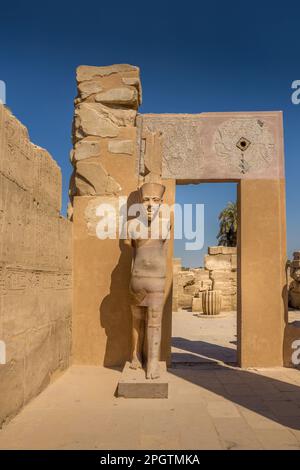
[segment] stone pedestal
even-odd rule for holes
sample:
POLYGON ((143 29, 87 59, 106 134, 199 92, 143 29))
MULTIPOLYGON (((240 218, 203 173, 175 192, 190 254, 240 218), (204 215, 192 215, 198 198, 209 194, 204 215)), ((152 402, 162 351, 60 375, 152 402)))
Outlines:
POLYGON ((166 365, 165 362, 160 362, 161 376, 157 379, 146 379, 144 370, 142 369, 134 370, 129 367, 130 362, 126 362, 125 366, 118 384, 117 395, 118 397, 131 398, 168 398, 168 385, 166 365))
POLYGON ((203 295, 202 292, 199 295, 199 297, 194 297, 192 300, 192 312, 196 312, 203 313, 203 309, 202 296, 203 295))

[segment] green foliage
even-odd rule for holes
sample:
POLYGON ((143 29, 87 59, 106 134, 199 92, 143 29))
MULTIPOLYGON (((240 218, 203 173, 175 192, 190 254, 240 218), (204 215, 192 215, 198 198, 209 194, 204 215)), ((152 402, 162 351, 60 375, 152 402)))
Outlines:
POLYGON ((228 202, 226 207, 223 209, 219 215, 219 232, 217 236, 219 246, 228 246, 235 247, 237 244, 237 203, 228 202))

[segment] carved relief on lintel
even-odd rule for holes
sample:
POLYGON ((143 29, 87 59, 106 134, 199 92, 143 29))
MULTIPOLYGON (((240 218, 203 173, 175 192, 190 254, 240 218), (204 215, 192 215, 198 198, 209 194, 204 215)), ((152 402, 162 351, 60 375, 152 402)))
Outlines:
POLYGON ((238 171, 242 175, 250 172, 268 168, 271 164, 274 158, 275 150, 275 146, 273 134, 268 126, 264 121, 254 118, 240 118, 238 119, 231 119, 222 123, 215 132, 214 137, 214 148, 219 161, 234 171, 238 171))
POLYGON ((152 132, 146 129, 142 130, 141 138, 140 153, 141 151, 140 159, 141 163, 140 168, 140 176, 142 177, 141 182, 151 182, 160 183, 162 175, 162 132, 152 132))

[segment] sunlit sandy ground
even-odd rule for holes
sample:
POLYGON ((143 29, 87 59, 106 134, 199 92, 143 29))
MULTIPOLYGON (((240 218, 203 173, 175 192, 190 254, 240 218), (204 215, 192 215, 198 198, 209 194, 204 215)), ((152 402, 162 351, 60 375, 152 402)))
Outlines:
POLYGON ((228 363, 236 363, 236 345, 237 317, 236 312, 224 312, 217 316, 212 316, 206 317, 190 311, 185 310, 181 310, 173 313, 172 320, 172 361, 178 363, 218 361, 228 363))

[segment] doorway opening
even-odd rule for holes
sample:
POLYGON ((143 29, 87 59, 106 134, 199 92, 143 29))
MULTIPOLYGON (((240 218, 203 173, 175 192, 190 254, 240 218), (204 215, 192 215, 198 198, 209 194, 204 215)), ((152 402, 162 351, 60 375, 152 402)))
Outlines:
POLYGON ((176 203, 181 209, 175 213, 174 226, 175 233, 174 242, 172 316, 172 364, 226 364, 237 365, 237 305, 238 283, 237 246, 238 241, 237 232, 238 217, 237 212, 237 182, 201 183, 195 184, 177 184, 176 189, 176 203), (199 240, 191 244, 192 234, 199 240), (201 230, 202 240, 199 234, 201 230))

